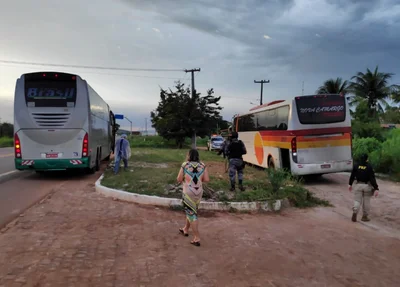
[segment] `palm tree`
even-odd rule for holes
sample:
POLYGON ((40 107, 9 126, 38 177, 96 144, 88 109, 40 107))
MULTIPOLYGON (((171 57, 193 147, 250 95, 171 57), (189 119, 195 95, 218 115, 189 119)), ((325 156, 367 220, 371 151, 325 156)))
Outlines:
POLYGON ((399 92, 400 86, 396 85, 389 85, 389 81, 394 74, 392 73, 383 73, 378 71, 378 67, 377 65, 373 73, 371 70, 367 69, 366 73, 359 72, 351 78, 352 82, 350 83, 349 90, 353 95, 351 104, 357 104, 361 102, 366 101, 370 112, 369 113, 370 116, 374 116, 378 112, 384 112, 383 106, 386 106, 387 104, 386 100, 399 92))
POLYGON ((330 79, 324 82, 324 84, 318 88, 319 89, 315 92, 318 94, 338 94, 343 93, 341 94, 346 95, 348 92, 348 81, 344 81, 339 77, 335 79, 330 79))

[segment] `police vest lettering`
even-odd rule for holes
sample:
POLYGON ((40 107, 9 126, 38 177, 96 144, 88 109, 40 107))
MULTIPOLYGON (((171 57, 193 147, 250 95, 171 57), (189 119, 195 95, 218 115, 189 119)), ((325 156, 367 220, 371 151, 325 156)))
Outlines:
POLYGON ((359 165, 358 168, 358 169, 365 170, 367 169, 367 166, 363 166, 359 165))

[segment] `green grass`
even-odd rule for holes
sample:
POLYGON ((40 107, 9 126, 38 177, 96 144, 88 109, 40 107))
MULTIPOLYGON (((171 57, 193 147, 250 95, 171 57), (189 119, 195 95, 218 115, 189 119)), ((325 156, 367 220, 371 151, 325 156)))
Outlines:
MULTIPOLYGON (((177 149, 173 149, 151 148, 131 148, 132 154, 131 160, 135 162, 161 163, 174 163, 181 164, 186 160, 186 156, 190 148, 177 149)), ((205 162, 210 161, 223 161, 223 159, 214 152, 211 152, 203 150, 199 150, 200 160, 205 162)))
POLYGON ((7 147, 12 147, 13 145, 13 139, 9 137, 0 137, 0 148, 7 147))
MULTIPOLYGON (((113 175, 111 170, 106 170, 102 184, 108 187, 125 190, 131 192, 150 195, 173 197, 181 198, 181 194, 165 194, 165 189, 171 184, 175 184, 177 175, 181 164, 185 161, 186 155, 189 149, 176 149, 132 147, 132 156, 129 163, 129 170, 133 169, 133 172, 121 170, 118 175, 113 175)), ((217 161, 222 162, 222 158, 214 152, 204 151, 200 150, 200 159, 206 163, 209 161, 217 161)))
MULTIPOLYGON (((128 138, 131 147, 135 147, 156 148, 177 148, 175 140, 166 140, 164 139, 160 136, 131 136, 128 138)), ((205 138, 198 138, 196 142, 197 146, 202 147, 206 147, 208 138, 207 137, 205 138)), ((189 138, 185 138, 184 144, 184 148, 189 148, 191 145, 191 139, 189 138)))
MULTIPOLYGON (((244 184, 247 190, 243 192, 238 190, 234 193, 229 191, 230 185, 228 175, 225 171, 225 163, 223 158, 214 152, 200 150, 200 159, 209 167, 210 182, 206 184, 207 189, 213 190, 217 195, 215 199, 219 201, 270 201, 287 198, 297 207, 310 207, 319 205, 330 206, 329 202, 318 199, 302 186, 301 182, 284 171, 275 171, 267 173, 265 170, 247 166, 244 170, 244 184)), ((132 147, 132 157, 129 163, 130 167, 128 171, 121 170, 118 175, 113 175, 111 170, 106 171, 102 184, 111 188, 121 189, 126 191, 135 193, 168 197, 181 198, 181 192, 168 192, 169 188, 176 183, 176 179, 180 166, 185 159, 188 149, 143 148, 139 147, 132 147)), ((207 199, 206 192, 203 199, 207 199)))

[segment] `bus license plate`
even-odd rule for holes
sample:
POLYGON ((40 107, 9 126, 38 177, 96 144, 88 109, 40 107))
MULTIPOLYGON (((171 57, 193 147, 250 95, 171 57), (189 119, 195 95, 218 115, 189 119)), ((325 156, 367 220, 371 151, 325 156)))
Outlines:
POLYGON ((321 167, 322 169, 331 168, 331 165, 329 164, 325 164, 321 165, 321 167))
POLYGON ((46 153, 46 158, 58 158, 58 153, 46 153))

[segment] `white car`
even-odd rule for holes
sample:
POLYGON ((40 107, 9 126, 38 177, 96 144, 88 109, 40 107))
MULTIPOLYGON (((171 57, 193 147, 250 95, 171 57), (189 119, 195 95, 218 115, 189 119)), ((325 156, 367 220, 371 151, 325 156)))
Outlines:
POLYGON ((218 152, 221 148, 223 141, 224 143, 224 138, 221 136, 212 136, 210 140, 207 142, 207 146, 209 151, 218 150, 218 152))

